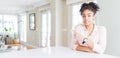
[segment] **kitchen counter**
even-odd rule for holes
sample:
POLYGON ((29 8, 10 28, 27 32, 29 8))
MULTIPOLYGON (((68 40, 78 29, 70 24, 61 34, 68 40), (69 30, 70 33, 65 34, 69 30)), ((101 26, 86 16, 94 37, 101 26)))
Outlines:
POLYGON ((85 52, 79 51, 75 51, 67 47, 52 47, 50 48, 41 48, 28 50, 20 51, 13 51, 5 53, 0 53, 0 58, 120 58, 120 57, 110 55, 104 54, 98 54, 85 52))

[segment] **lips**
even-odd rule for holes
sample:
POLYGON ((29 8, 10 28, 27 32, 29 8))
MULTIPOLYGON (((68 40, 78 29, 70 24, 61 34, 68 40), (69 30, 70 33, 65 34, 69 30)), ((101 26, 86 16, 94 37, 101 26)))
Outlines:
POLYGON ((86 24, 87 24, 90 22, 88 21, 83 22, 86 24))

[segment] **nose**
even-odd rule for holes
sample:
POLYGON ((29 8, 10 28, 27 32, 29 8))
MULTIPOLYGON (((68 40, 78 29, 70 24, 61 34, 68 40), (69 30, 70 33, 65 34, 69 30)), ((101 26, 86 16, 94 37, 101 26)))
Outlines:
POLYGON ((87 15, 85 18, 84 16, 84 20, 87 21, 88 19, 87 15))

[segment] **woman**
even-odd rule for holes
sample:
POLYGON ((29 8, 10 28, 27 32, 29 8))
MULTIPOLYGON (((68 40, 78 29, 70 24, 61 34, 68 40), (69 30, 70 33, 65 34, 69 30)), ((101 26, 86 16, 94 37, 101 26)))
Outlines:
POLYGON ((80 24, 76 26, 73 33, 74 33, 74 38, 72 42, 72 47, 74 50, 81 51, 85 51, 95 53, 103 53, 106 47, 106 28, 103 26, 97 26, 96 23, 95 25, 93 20, 95 17, 95 15, 98 10, 99 10, 99 6, 95 3, 93 2, 88 2, 90 3, 86 3, 82 4, 80 11, 81 15, 83 19, 83 24, 80 24))

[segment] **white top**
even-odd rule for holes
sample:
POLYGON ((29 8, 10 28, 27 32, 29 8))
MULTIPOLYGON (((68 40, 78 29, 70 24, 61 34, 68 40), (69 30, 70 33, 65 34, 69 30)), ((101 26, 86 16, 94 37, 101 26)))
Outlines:
POLYGON ((79 51, 75 51, 69 48, 65 47, 53 47, 51 48, 40 48, 31 50, 21 51, 17 51, 2 53, 0 53, 0 58, 117 58, 119 57, 104 54, 102 54, 88 53, 79 51))
MULTIPOLYGON (((87 39, 89 39, 93 40, 94 44, 93 51, 95 51, 99 53, 103 53, 106 47, 106 28, 102 26, 96 26, 95 24, 94 29, 91 35, 89 37, 88 35, 86 31, 86 29, 84 25, 82 24, 80 24, 76 26, 74 30, 78 33, 80 33, 82 36, 87 37, 89 38, 87 39)), ((74 38, 72 41, 72 48, 75 50, 78 45, 78 44, 82 45, 80 41, 78 39, 74 38), (77 43, 78 42, 80 43, 77 43)))

